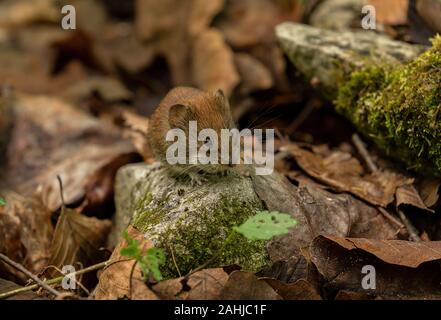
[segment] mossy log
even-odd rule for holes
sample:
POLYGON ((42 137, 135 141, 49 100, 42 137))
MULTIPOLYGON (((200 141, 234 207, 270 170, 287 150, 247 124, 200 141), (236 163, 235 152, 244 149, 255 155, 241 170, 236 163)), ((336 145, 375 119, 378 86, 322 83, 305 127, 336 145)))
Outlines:
POLYGON ((277 27, 277 34, 283 48, 293 64, 309 78, 318 77, 328 98, 335 102, 336 110, 348 118, 365 137, 375 143, 385 154, 402 162, 409 169, 428 175, 441 177, 441 37, 434 38, 431 48, 421 54, 421 47, 394 41, 369 32, 361 33, 337 33, 296 24, 282 24, 277 27))

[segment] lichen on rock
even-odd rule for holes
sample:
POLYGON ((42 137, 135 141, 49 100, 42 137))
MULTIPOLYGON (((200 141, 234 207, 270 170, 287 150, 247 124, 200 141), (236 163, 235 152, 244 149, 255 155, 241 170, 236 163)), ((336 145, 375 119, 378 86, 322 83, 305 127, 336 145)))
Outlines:
MULTIPOLYGON (((181 274, 185 274, 209 261, 213 256, 217 256, 212 265, 227 265, 236 264, 249 271, 258 271, 270 262, 265 248, 266 241, 250 241, 238 234, 233 234, 228 243, 224 246, 225 241, 234 226, 242 223, 257 212, 264 209, 263 204, 254 191, 250 178, 237 175, 219 176, 208 177, 209 181, 201 186, 192 186, 186 181, 169 176, 166 169, 157 164, 148 166, 143 164, 125 166, 118 171, 116 191, 119 195, 116 199, 117 210, 122 209, 133 215, 130 224, 140 231, 158 247, 165 250, 167 259, 166 264, 161 270, 165 278, 178 277, 177 266, 181 274), (124 199, 131 202, 132 206, 122 206, 118 199, 124 199), (120 187, 124 185, 130 185, 127 190, 120 187), (123 182, 124 179, 131 180, 129 184, 123 182), (138 182, 132 183, 135 176, 138 182)), ((126 215, 118 211, 117 215, 126 215)))
POLYGON ((408 168, 430 175, 441 176, 441 37, 434 38, 432 48, 427 51, 411 62, 406 64, 380 64, 376 63, 368 64, 351 74, 349 78, 340 88, 335 102, 338 111, 348 118, 365 136, 371 140, 388 155, 404 162, 408 168))

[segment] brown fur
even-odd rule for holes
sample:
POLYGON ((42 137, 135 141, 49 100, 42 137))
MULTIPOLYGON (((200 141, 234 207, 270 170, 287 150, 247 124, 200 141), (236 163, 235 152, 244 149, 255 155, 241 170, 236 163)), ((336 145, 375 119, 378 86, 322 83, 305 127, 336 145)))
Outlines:
MULTIPOLYGON (((183 87, 178 87, 171 90, 160 103, 149 121, 148 139, 151 149, 157 160, 162 162, 167 166, 166 157, 166 150, 174 142, 167 142, 165 139, 167 133, 170 129, 179 128, 185 131, 188 139, 188 129, 189 121, 193 120, 197 121, 198 131, 206 128, 210 128, 216 131, 219 138, 221 135, 221 129, 228 129, 235 128, 227 98, 220 92, 214 93, 208 93, 195 88, 183 87)), ((226 165, 199 165, 189 168, 192 165, 177 165, 171 166, 178 172, 184 172, 189 169, 194 172, 201 171, 209 173, 225 172, 230 168, 226 165)), ((198 142, 198 148, 204 143, 198 142)))

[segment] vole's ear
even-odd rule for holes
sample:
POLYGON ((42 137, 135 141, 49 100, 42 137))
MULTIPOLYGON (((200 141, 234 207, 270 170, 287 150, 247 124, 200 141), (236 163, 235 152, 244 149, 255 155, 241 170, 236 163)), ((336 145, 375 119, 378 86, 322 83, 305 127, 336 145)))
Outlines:
POLYGON ((171 106, 169 110, 169 115, 168 120, 171 128, 184 128, 188 126, 188 122, 193 119, 193 113, 189 107, 185 105, 181 104, 176 104, 172 106, 171 106))
POLYGON ((224 93, 221 89, 218 89, 216 93, 215 94, 216 98, 219 99, 220 103, 218 104, 220 108, 222 113, 230 113, 230 107, 228 99, 224 93))

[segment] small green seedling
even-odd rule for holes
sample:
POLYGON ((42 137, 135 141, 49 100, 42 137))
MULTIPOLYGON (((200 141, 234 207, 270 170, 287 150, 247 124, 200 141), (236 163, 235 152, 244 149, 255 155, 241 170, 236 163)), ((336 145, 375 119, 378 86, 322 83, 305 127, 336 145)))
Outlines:
POLYGON ((289 228, 294 227, 298 222, 288 214, 276 212, 260 211, 254 216, 250 218, 241 225, 239 226, 234 226, 233 230, 241 234, 250 240, 269 240, 274 237, 285 234, 289 232, 289 228))
POLYGON ((5 206, 6 205, 6 201, 2 198, 0 198, 0 206, 5 206))
POLYGON ((127 246, 121 249, 120 254, 123 256, 136 260, 140 267, 143 274, 144 280, 146 282, 151 274, 156 281, 161 281, 163 278, 161 273, 159 267, 165 263, 165 256, 163 250, 158 248, 152 247, 147 250, 146 254, 143 253, 140 247, 139 241, 133 239, 129 236, 127 231, 124 231, 123 234, 124 239, 128 242, 127 246))

